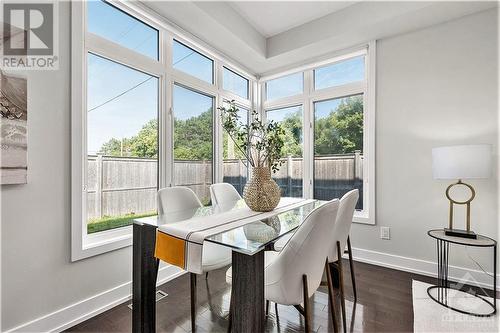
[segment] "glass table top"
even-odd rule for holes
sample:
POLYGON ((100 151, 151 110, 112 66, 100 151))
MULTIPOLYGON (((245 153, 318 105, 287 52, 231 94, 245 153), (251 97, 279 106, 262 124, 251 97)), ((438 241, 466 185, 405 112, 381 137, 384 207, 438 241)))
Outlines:
POLYGON ((205 241, 211 242, 229 247, 236 251, 251 255, 262 250, 268 245, 272 244, 280 238, 292 232, 303 223, 305 219, 314 209, 323 205, 327 201, 316 201, 306 203, 300 206, 277 214, 259 221, 246 224, 205 238, 205 241))
MULTIPOLYGON (((248 210, 248 214, 244 218, 254 216, 257 220, 261 214, 263 219, 240 226, 205 238, 205 241, 222 245, 243 253, 249 254, 253 254, 261 250, 281 237, 294 231, 304 220, 311 211, 327 202, 325 201, 304 201, 303 205, 283 211, 285 207, 280 209, 281 213, 272 214, 274 212, 262 213, 250 211, 243 199, 223 205, 204 206, 194 209, 184 210, 173 212, 166 214, 135 219, 133 224, 148 225, 158 227, 166 224, 181 223, 186 222, 193 218, 216 215, 222 213, 240 210, 248 210)), ((292 198, 281 198, 292 203, 297 203, 304 199, 292 198)))

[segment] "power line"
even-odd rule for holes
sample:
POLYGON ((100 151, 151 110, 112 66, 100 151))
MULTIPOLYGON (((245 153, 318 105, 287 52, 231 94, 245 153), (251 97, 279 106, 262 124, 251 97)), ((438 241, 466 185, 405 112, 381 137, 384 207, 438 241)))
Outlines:
MULTIPOLYGON (((118 98, 124 95, 134 89, 140 86, 146 82, 153 78, 153 75, 145 80, 126 90, 113 97, 98 105, 88 110, 87 112, 90 112, 101 107, 118 98)), ((174 63, 172 64, 174 65, 184 60, 196 52, 192 50, 192 52, 182 58, 174 63)))
POLYGON ((145 83, 153 78, 153 75, 145 80, 126 90, 115 96, 96 106, 88 110, 88 112, 90 112, 101 107, 110 102, 124 95, 134 89, 145 83))
POLYGON ((173 63, 172 67, 173 66, 180 62, 184 60, 195 53, 195 51, 192 51, 192 52, 180 59, 174 63, 173 63))

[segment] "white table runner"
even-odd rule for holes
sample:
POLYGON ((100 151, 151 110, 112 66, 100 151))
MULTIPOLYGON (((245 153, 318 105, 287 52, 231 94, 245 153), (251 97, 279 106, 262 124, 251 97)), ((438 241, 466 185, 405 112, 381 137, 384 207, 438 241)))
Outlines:
POLYGON ((261 213, 253 211, 245 206, 240 209, 192 218, 186 221, 158 226, 156 241, 155 256, 160 259, 174 265, 176 265, 190 272, 202 274, 202 266, 203 242, 207 237, 254 222, 268 218, 281 213, 304 205, 314 201, 313 199, 289 198, 282 198, 279 204, 273 211, 261 213))

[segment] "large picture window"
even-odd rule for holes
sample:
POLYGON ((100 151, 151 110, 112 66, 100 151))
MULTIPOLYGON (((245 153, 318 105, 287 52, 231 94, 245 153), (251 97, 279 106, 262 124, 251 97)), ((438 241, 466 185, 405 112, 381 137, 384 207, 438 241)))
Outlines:
POLYGON ((296 197, 303 197, 303 107, 300 105, 283 108, 268 110, 266 113, 267 120, 273 120, 281 124, 285 131, 285 137, 283 165, 280 168, 274 175, 274 177, 281 189, 283 196, 296 197))
POLYGON ((227 106, 228 101, 234 101, 240 110, 240 124, 249 124, 253 110, 258 110, 263 119, 274 120, 282 124, 285 130, 284 163, 274 176, 282 190, 282 195, 327 200, 339 197, 354 187, 361 192, 354 221, 374 223, 374 62, 374 44, 370 44, 358 51, 322 62, 288 70, 259 80, 253 75, 196 39, 186 39, 161 17, 145 12, 131 2, 77 1, 72 4, 72 96, 71 100, 72 170, 72 261, 131 245, 133 219, 157 214, 156 192, 160 188, 177 185, 190 187, 205 205, 210 203, 209 185, 220 182, 230 182, 241 194, 249 176, 248 163, 222 128, 218 106, 227 106))
POLYGON ((175 84, 173 96, 174 134, 174 184, 177 186, 186 186, 192 189, 204 204, 208 204, 210 200, 209 186, 213 181, 213 134, 214 102, 212 97, 191 90, 175 84))
POLYGON ((302 71, 296 73, 293 68, 286 72, 261 79, 264 110, 267 118, 280 122, 285 128, 285 163, 275 175, 276 180, 282 189, 283 195, 296 196, 326 200, 340 198, 350 190, 357 189, 360 196, 356 206, 354 222, 373 224, 375 213, 374 198, 375 194, 374 151, 374 104, 373 100, 374 44, 370 44, 358 51, 316 64, 304 66, 302 71))
POLYGON ((334 198, 339 198, 352 189, 358 189, 360 196, 356 208, 361 211, 363 208, 363 95, 346 97, 314 102, 314 180, 314 198, 322 200, 330 200, 334 198))
POLYGON ((87 209, 87 232, 90 234, 130 225, 133 218, 156 214, 156 202, 155 198, 158 185, 157 175, 158 159, 158 78, 141 72, 88 52, 87 61, 87 209))
MULTIPOLYGON (((163 187, 179 185, 191 187, 204 204, 210 203, 209 186, 215 182, 222 182, 229 175, 223 159, 233 161, 241 159, 224 140, 216 106, 227 100, 238 99, 244 123, 254 106, 252 99, 256 79, 235 64, 222 59, 216 51, 208 49, 197 40, 187 40, 180 36, 158 17, 152 18, 132 3, 97 1, 73 2, 72 10, 72 260, 77 260, 119 248, 131 245, 133 219, 157 214, 157 190, 163 187)), ((246 167, 239 166, 238 175, 230 180, 241 191, 247 179, 246 167)))

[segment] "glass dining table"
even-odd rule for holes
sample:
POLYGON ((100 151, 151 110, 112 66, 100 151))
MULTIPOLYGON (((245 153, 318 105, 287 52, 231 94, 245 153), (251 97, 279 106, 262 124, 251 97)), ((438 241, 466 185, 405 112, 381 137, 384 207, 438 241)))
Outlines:
POLYGON ((222 205, 205 206, 194 209, 178 211, 162 215, 135 219, 133 226, 133 285, 132 306, 133 310, 132 321, 133 332, 156 332, 156 308, 155 295, 159 260, 154 257, 156 236, 157 229, 163 225, 174 223, 185 223, 195 218, 202 223, 204 217, 212 217, 227 212, 238 210, 248 212, 247 215, 253 217, 249 223, 225 230, 205 238, 205 242, 212 242, 232 249, 232 332, 263 332, 265 302, 264 297, 264 251, 273 249, 273 244, 282 237, 292 234, 301 224, 311 211, 325 203, 324 201, 299 199, 295 198, 284 198, 280 199, 293 203, 276 210, 276 212, 258 213, 249 210, 243 200, 236 201, 222 205))

